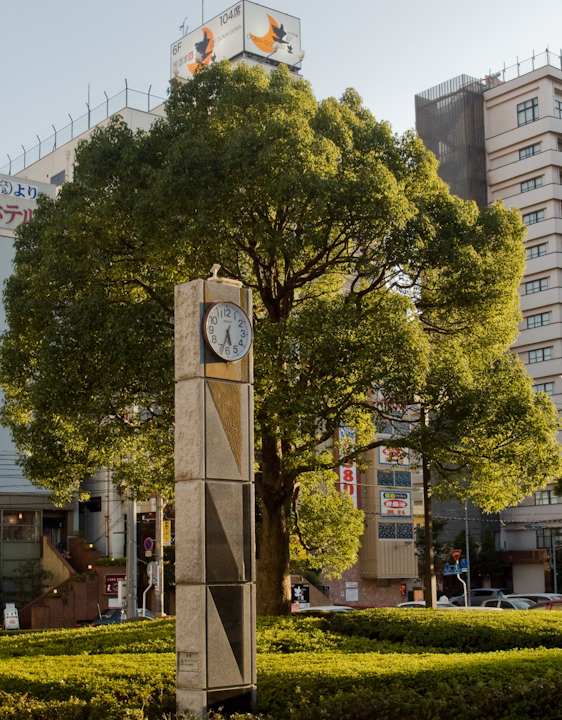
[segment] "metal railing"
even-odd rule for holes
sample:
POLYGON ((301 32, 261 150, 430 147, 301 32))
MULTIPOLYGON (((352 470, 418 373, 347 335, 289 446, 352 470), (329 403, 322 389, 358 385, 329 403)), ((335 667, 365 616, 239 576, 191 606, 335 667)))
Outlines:
POLYGON ((490 72, 489 79, 496 78, 502 82, 507 82, 521 76, 533 71, 541 67, 548 66, 554 67, 558 69, 562 69, 562 48, 559 55, 547 49, 543 52, 538 54, 533 53, 532 57, 522 61, 517 60, 514 65, 507 67, 504 65, 503 69, 493 74, 490 72))
POLYGON ((57 128, 52 124, 53 132, 42 138, 37 134, 37 144, 27 148, 22 144, 23 153, 14 158, 7 154, 8 162, 4 166, 0 166, 0 173, 10 175, 20 172, 62 146, 116 113, 128 108, 149 112, 166 100, 164 96, 151 93, 152 85, 146 91, 131 86, 125 78, 124 86, 110 97, 104 92, 105 99, 94 107, 86 103, 87 111, 78 117, 72 117, 69 113, 70 122, 62 127, 57 128))

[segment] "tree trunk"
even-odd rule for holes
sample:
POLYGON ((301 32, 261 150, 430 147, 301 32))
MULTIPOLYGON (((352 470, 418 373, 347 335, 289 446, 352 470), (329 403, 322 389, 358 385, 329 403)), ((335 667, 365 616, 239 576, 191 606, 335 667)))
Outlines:
POLYGON ((274 436, 263 434, 262 439, 262 472, 256 480, 256 490, 262 502, 262 521, 257 568, 257 612, 261 615, 282 615, 290 613, 291 594, 290 581, 289 551, 292 517, 291 518, 294 481, 289 477, 283 477, 282 466, 282 450, 280 444, 274 436))
POLYGON ((424 531, 425 547, 424 570, 424 596, 426 607, 437 608, 437 592, 434 562, 433 533, 431 499, 431 489, 430 482, 431 476, 429 463, 425 455, 422 455, 422 462, 423 492, 424 500, 424 531))
POLYGON ((257 588, 257 610, 259 615, 282 615, 290 613, 291 593, 289 567, 289 547, 291 523, 291 494, 286 501, 269 509, 264 500, 262 515, 262 527, 259 550, 257 588))

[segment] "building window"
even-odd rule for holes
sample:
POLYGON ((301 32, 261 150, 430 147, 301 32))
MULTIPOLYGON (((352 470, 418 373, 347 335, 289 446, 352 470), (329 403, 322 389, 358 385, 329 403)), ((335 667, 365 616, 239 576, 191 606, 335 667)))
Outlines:
POLYGON ((379 540, 413 540, 413 523, 378 522, 378 536, 379 540))
POLYGON ((534 212, 523 215, 523 222, 528 226, 539 222, 544 221, 545 217, 544 216, 544 210, 540 210, 534 212))
POLYGON ((65 170, 62 170, 62 171, 52 176, 50 182, 55 185, 58 186, 62 185, 65 181, 65 170))
POLYGON ((548 395, 552 395, 553 393, 553 382, 550 382, 546 383, 542 383, 534 385, 533 388, 534 392, 544 392, 548 395))
POLYGON ((554 100, 554 116, 557 118, 562 118, 562 101, 558 100, 554 100))
POLYGON ((555 495, 553 490, 543 490, 535 492, 535 505, 543 505, 558 504, 558 497, 555 495))
POLYGON ((548 288, 548 278, 544 278, 537 280, 525 283, 526 294, 531 294, 547 290, 548 288))
POLYGON ((538 143, 533 145, 525 147, 519 151, 519 159, 522 160, 540 153, 541 151, 541 145, 542 144, 538 143))
POLYGON ((562 184, 562 168, 559 168, 558 173, 558 175, 559 183, 562 184))
POLYGON ((531 364, 550 360, 552 356, 552 350, 551 346, 546 348, 542 348, 535 350, 529 351, 529 364, 531 364))
POLYGON ((532 178, 532 179, 525 181, 521 183, 521 191, 522 193, 530 191, 540 187, 543 185, 543 181, 542 176, 540 177, 532 178))
POLYGON ((562 152, 562 137, 558 135, 557 140, 557 150, 562 152))
POLYGON ((557 530, 552 528, 539 528, 536 530, 537 542, 537 549, 552 549, 553 538, 555 543, 558 536, 557 530))
POLYGON ((526 253, 526 259, 528 260, 533 259, 537 257, 545 255, 547 247, 545 243, 527 248, 526 253))
POLYGON ((519 159, 522 160, 533 156, 541 153, 541 146, 540 142, 535 144, 531 145, 521 149, 519 152, 519 159))
POLYGON ((388 487, 394 487, 411 488, 412 486, 411 472, 403 470, 390 471, 384 470, 377 470, 377 481, 378 485, 388 487))
POLYGON ((530 123, 539 119, 538 110, 538 98, 534 98, 517 105, 518 126, 521 126, 530 123))
POLYGON ((551 324, 550 323, 550 312, 546 312, 527 317, 527 329, 530 329, 551 324))
POLYGON ((40 538, 40 516, 38 511, 8 511, 4 510, 2 514, 2 542, 38 542, 40 538))

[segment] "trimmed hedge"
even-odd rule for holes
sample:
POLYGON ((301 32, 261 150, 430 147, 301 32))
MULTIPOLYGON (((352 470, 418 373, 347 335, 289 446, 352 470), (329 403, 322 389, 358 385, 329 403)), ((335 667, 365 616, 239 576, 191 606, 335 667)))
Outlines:
POLYGON ((139 718, 160 718, 163 712, 173 712, 175 708, 175 659, 173 654, 130 654, 119 657, 114 655, 41 656, 0 660, 0 718, 38 717, 95 719, 130 717, 139 718))
POLYGON ((383 608, 349 613, 334 613, 326 618, 327 628, 330 632, 344 635, 394 643, 403 643, 420 648, 460 652, 489 652, 517 648, 562 648, 562 614, 540 611, 516 611, 490 612, 484 611, 383 608))
POLYGON ((73 629, 13 632, 4 632, 0 638, 0 658, 25 657, 38 654, 51 656, 89 654, 158 653, 169 653, 175 651, 175 619, 166 619, 133 623, 124 623, 120 625, 111 625, 73 629))
MULTIPOLYGON (((525 650, 490 653, 405 655, 383 655, 372 653, 346 656, 311 653, 294 654, 290 656, 266 655, 259 658, 259 698, 256 711, 276 720, 348 720, 404 720, 451 720, 507 720, 558 720, 561 716, 559 701, 562 694, 562 650, 525 650)), ((240 715, 240 719, 253 717, 240 715)))

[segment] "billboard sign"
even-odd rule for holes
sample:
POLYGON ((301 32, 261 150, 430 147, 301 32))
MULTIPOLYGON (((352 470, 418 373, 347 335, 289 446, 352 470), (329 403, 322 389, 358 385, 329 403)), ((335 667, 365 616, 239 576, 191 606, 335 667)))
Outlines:
POLYGON ((401 448, 394 448, 383 446, 379 446, 379 465, 392 465, 409 466, 410 464, 409 453, 407 449, 401 448))
MULTIPOLYGON (((340 491, 350 495, 356 508, 358 508, 358 472, 356 464, 351 460, 338 468, 338 472, 340 481, 340 491)), ((337 438, 340 443, 340 454, 345 454, 349 448, 353 447, 355 443, 355 430, 347 427, 340 427, 337 432, 337 438)))
POLYGON ((171 76, 186 79, 191 78, 199 64, 208 65, 225 60, 231 60, 240 56, 245 52, 258 57, 271 57, 276 61, 294 65, 299 62, 300 42, 300 19, 275 11, 245 0, 241 0, 222 13, 177 41, 171 45, 171 76), (277 49, 273 49, 275 42, 277 49))
POLYGON ((127 576, 119 574, 120 575, 105 575, 105 595, 118 595, 119 581, 124 582, 127 576))
POLYGON ((13 176, 0 174, 0 230, 2 229, 14 231, 19 225, 30 220, 37 206, 37 198, 41 192, 52 198, 56 198, 56 186, 51 184, 36 182, 18 178, 13 176))
POLYGON ((411 493, 404 491, 386 491, 380 491, 380 513, 381 517, 411 517, 412 513, 411 493))

